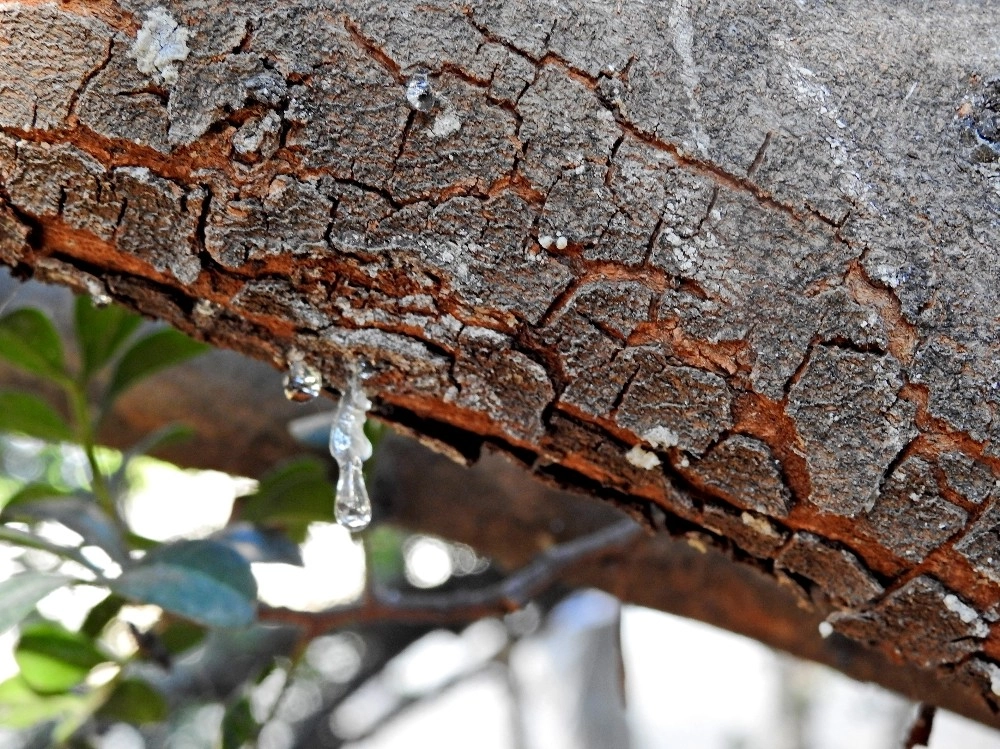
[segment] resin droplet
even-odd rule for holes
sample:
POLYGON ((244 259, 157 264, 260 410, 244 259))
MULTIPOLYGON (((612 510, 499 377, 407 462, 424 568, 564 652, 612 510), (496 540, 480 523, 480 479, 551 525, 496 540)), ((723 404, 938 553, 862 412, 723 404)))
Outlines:
POLYGON ((289 368, 284 379, 284 392, 287 399, 296 402, 305 402, 314 399, 319 393, 322 386, 322 378, 318 370, 307 363, 301 353, 293 352, 288 356, 289 368))
POLYGON ((104 293, 92 293, 90 297, 93 306, 98 309, 104 309, 111 305, 113 300, 110 296, 104 293))
POLYGON ((416 73, 408 82, 406 90, 406 98, 409 105, 415 110, 422 112, 430 112, 433 108, 435 99, 430 82, 426 73, 416 73))
POLYGON ((372 405, 360 385, 359 373, 356 368, 351 374, 334 417, 329 444, 330 453, 338 463, 339 473, 336 492, 335 517, 338 523, 352 531, 363 530, 370 522, 373 514, 362 471, 363 462, 372 456, 372 445, 363 431, 368 412, 372 405))
POLYGON ((368 526, 372 518, 372 509, 363 474, 362 462, 356 458, 341 467, 337 485, 335 507, 335 518, 340 525, 352 531, 360 531, 368 526))

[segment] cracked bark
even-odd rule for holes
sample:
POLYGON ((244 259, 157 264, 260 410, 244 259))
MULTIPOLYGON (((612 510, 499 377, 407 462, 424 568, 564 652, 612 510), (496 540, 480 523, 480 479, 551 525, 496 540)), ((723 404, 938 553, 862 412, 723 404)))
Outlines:
POLYGON ((469 458, 485 447, 508 454, 544 478, 597 495, 644 521, 652 532, 715 547, 796 591, 816 616, 872 650, 946 680, 966 714, 998 724, 992 674, 1000 667, 1000 562, 993 477, 1000 475, 996 260, 1000 182, 992 12, 980 6, 960 15, 942 3, 892 13, 848 0, 817 8, 764 3, 749 11, 678 1, 669 7, 577 2, 524 14, 505 4, 322 3, 164 3, 190 36, 176 82, 149 78, 128 55, 149 3, 7 3, 0 13, 0 124, 0 259, 18 273, 91 291, 97 283, 119 301, 216 344, 283 367, 292 347, 307 354, 335 393, 350 358, 367 358, 376 368, 369 387, 379 416, 469 458), (406 107, 405 82, 425 69, 441 105, 427 114, 406 107), (625 457, 637 445, 660 463, 646 470, 625 457))

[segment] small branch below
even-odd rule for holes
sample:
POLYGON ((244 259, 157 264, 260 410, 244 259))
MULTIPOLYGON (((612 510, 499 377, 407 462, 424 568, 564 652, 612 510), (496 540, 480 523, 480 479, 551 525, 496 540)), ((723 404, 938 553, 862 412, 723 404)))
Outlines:
POLYGON ((917 747, 925 747, 929 746, 930 738, 934 719, 936 712, 936 706, 929 704, 923 703, 919 705, 917 714, 912 724, 907 738, 903 745, 905 749, 914 749, 917 747))
POLYGON ((403 593, 396 591, 374 591, 369 598, 356 603, 316 612, 304 612, 283 608, 261 607, 260 622, 290 624, 302 628, 307 639, 315 638, 333 629, 353 624, 377 621, 395 621, 412 623, 445 624, 466 622, 519 609, 553 583, 566 568, 582 560, 625 546, 641 533, 641 527, 629 519, 603 528, 591 534, 546 549, 527 565, 503 581, 479 590, 463 590, 440 594, 403 593))

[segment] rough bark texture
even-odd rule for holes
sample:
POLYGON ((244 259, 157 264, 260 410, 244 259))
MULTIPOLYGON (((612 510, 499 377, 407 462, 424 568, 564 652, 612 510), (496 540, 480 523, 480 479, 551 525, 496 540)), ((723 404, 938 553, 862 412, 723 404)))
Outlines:
POLYGON ((337 386, 351 357, 370 360, 378 414, 473 459, 484 444, 523 461, 539 475, 616 502, 660 532, 695 535, 797 588, 838 633, 966 686, 969 714, 996 714, 1000 689, 1000 513, 994 476, 1000 473, 1000 358, 996 335, 1000 133, 999 32, 991 4, 757 3, 693 2, 474 3, 201 1, 154 3, 125 1, 0 4, 0 258, 20 272, 112 296, 210 341, 282 365, 297 347, 337 386), (407 81, 428 72, 435 105, 428 113, 407 106, 407 81))

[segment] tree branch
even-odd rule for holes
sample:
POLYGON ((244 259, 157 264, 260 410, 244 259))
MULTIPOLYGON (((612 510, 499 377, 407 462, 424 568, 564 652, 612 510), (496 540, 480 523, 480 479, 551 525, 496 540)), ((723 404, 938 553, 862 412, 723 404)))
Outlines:
POLYGON ((305 612, 277 607, 263 607, 258 615, 262 622, 297 625, 305 631, 304 637, 311 639, 333 629, 351 624, 381 620, 428 624, 445 624, 471 621, 488 616, 506 613, 520 608, 550 585, 572 564, 625 546, 640 535, 642 529, 630 520, 624 520, 568 542, 548 548, 522 569, 502 581, 478 590, 464 590, 441 594, 417 594, 394 591, 374 591, 370 597, 357 603, 336 607, 319 612, 305 612))

